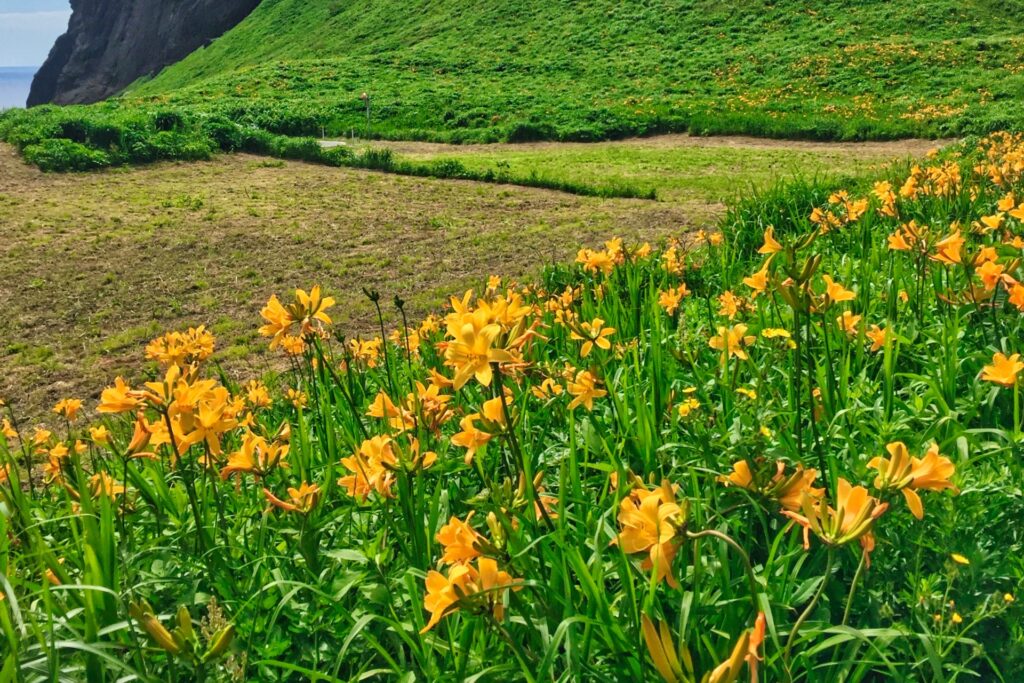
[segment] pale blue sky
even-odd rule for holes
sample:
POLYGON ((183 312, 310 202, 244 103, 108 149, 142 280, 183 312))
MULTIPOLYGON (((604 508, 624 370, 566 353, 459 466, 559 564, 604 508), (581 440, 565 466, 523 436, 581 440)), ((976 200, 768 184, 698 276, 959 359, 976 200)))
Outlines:
POLYGON ((0 66, 37 66, 41 65, 57 37, 65 31, 70 13, 69 0, 0 0, 0 66))

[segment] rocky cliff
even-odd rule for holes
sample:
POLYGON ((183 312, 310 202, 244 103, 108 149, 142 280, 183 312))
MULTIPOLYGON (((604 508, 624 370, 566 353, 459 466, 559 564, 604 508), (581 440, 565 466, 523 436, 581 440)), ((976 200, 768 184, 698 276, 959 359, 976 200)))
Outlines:
POLYGON ((219 36, 242 20, 259 4, 260 0, 71 0, 72 14, 67 33, 59 38, 33 82, 28 102, 29 106, 47 103, 65 104, 94 102, 115 94, 140 77, 155 73, 167 65, 175 62, 219 36))

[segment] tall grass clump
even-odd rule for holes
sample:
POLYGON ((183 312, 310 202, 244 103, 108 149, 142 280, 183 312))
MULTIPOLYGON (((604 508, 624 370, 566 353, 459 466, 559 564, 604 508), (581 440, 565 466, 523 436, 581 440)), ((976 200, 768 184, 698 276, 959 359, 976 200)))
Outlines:
POLYGON ((8 408, 0 427, 0 672, 24 680, 590 680, 739 681, 1017 680, 1024 669, 1021 503, 1024 138, 1002 133, 861 186, 822 194, 814 186, 790 188, 736 212, 715 232, 686 235, 657 248, 611 240, 528 285, 492 278, 422 321, 408 321, 402 299, 366 289, 381 321, 376 335, 346 336, 330 316, 345 304, 314 287, 266 302, 259 332, 282 358, 282 372, 234 385, 212 363, 216 340, 203 326, 160 336, 145 348, 151 371, 113 380, 94 403, 70 397, 55 405, 48 424, 25 424, 8 408), (386 330, 385 308, 403 323, 386 330))

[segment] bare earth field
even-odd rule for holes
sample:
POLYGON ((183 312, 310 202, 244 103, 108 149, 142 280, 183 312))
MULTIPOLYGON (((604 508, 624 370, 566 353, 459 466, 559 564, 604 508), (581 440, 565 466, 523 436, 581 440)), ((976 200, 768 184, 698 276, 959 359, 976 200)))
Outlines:
MULTIPOLYGON (((320 283, 342 303, 331 312, 349 335, 373 331, 374 321, 362 287, 379 289, 388 303, 397 294, 406 299, 413 314, 428 312, 461 288, 479 286, 489 273, 519 278, 538 271, 545 263, 571 258, 580 245, 594 245, 611 236, 655 240, 713 223, 724 208, 714 188, 698 179, 725 176, 719 182, 732 185, 765 181, 766 168, 786 164, 809 174, 826 165, 846 170, 896 157, 922 154, 936 143, 916 141, 839 146, 733 138, 666 137, 595 145, 551 144, 454 148, 463 157, 543 153, 555 170, 573 168, 576 153, 606 155, 619 149, 631 155, 693 147, 703 155, 644 170, 674 185, 665 202, 587 198, 539 189, 407 177, 278 161, 247 155, 222 156, 207 163, 171 163, 88 174, 44 174, 24 164, 11 147, 0 146, 0 393, 21 413, 38 416, 62 396, 93 397, 116 374, 137 372, 146 341, 164 331, 205 324, 218 335, 218 358, 230 375, 260 375, 271 368, 257 334, 258 311, 270 294, 320 283), (722 147, 761 159, 741 168, 723 166, 722 147)), ((394 143, 400 154, 443 155, 452 149, 414 143, 394 143)), ((615 169, 636 163, 634 156, 614 158, 615 169)))
POLYGON ((413 311, 424 312, 460 288, 478 285, 490 272, 518 277, 536 271, 546 262, 571 257, 579 244, 593 244, 611 235, 655 239, 713 220, 715 209, 630 200, 602 200, 534 189, 415 178, 273 161, 247 155, 223 156, 207 163, 169 164, 91 174, 47 175, 23 164, 11 147, 0 147, 0 394, 22 412, 37 414, 63 396, 93 397, 115 375, 139 366, 145 341, 167 330, 205 323, 217 333, 220 359, 230 371, 248 375, 266 371, 262 340, 256 339, 259 309, 271 293, 322 283, 342 303, 331 311, 343 329, 356 333, 370 328, 370 307, 360 288, 378 288, 388 302, 399 293, 413 311))

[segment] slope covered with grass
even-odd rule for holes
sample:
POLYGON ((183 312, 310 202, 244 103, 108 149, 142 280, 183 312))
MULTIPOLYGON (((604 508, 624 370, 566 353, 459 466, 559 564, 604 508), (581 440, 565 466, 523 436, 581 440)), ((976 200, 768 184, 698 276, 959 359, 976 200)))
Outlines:
POLYGON ((454 0, 313 0, 265 0, 253 14, 222 38, 127 92, 130 99, 199 103, 250 111, 272 106, 281 126, 363 131, 366 125, 361 92, 372 95, 371 133, 382 136, 467 140, 546 138, 589 140, 669 130, 844 138, 953 134, 1015 124, 1020 116, 1013 105, 1024 93, 1024 11, 1018 3, 985 0, 916 2, 756 0, 745 4, 705 0, 529 0, 468 4, 454 0))
MULTIPOLYGON (((744 133, 762 136, 835 140, 955 136, 1022 127, 1019 103, 1024 95, 1024 7, 992 0, 914 2, 758 0, 740 5, 699 0, 610 0, 493 2, 466 6, 455 1, 265 0, 247 19, 217 40, 147 81, 134 84, 118 98, 88 107, 44 107, 0 113, 0 138, 17 146, 29 161, 46 170, 80 170, 163 159, 202 159, 218 151, 237 150, 418 175, 535 184, 530 178, 488 173, 455 163, 409 165, 372 155, 357 160, 340 148, 325 153, 311 137, 329 136, 461 143, 541 140, 594 141, 670 132, 705 134, 744 133)), ((588 194, 606 192, 559 177, 544 186, 588 194)), ((634 186, 610 189, 617 196, 642 196, 634 186)))

